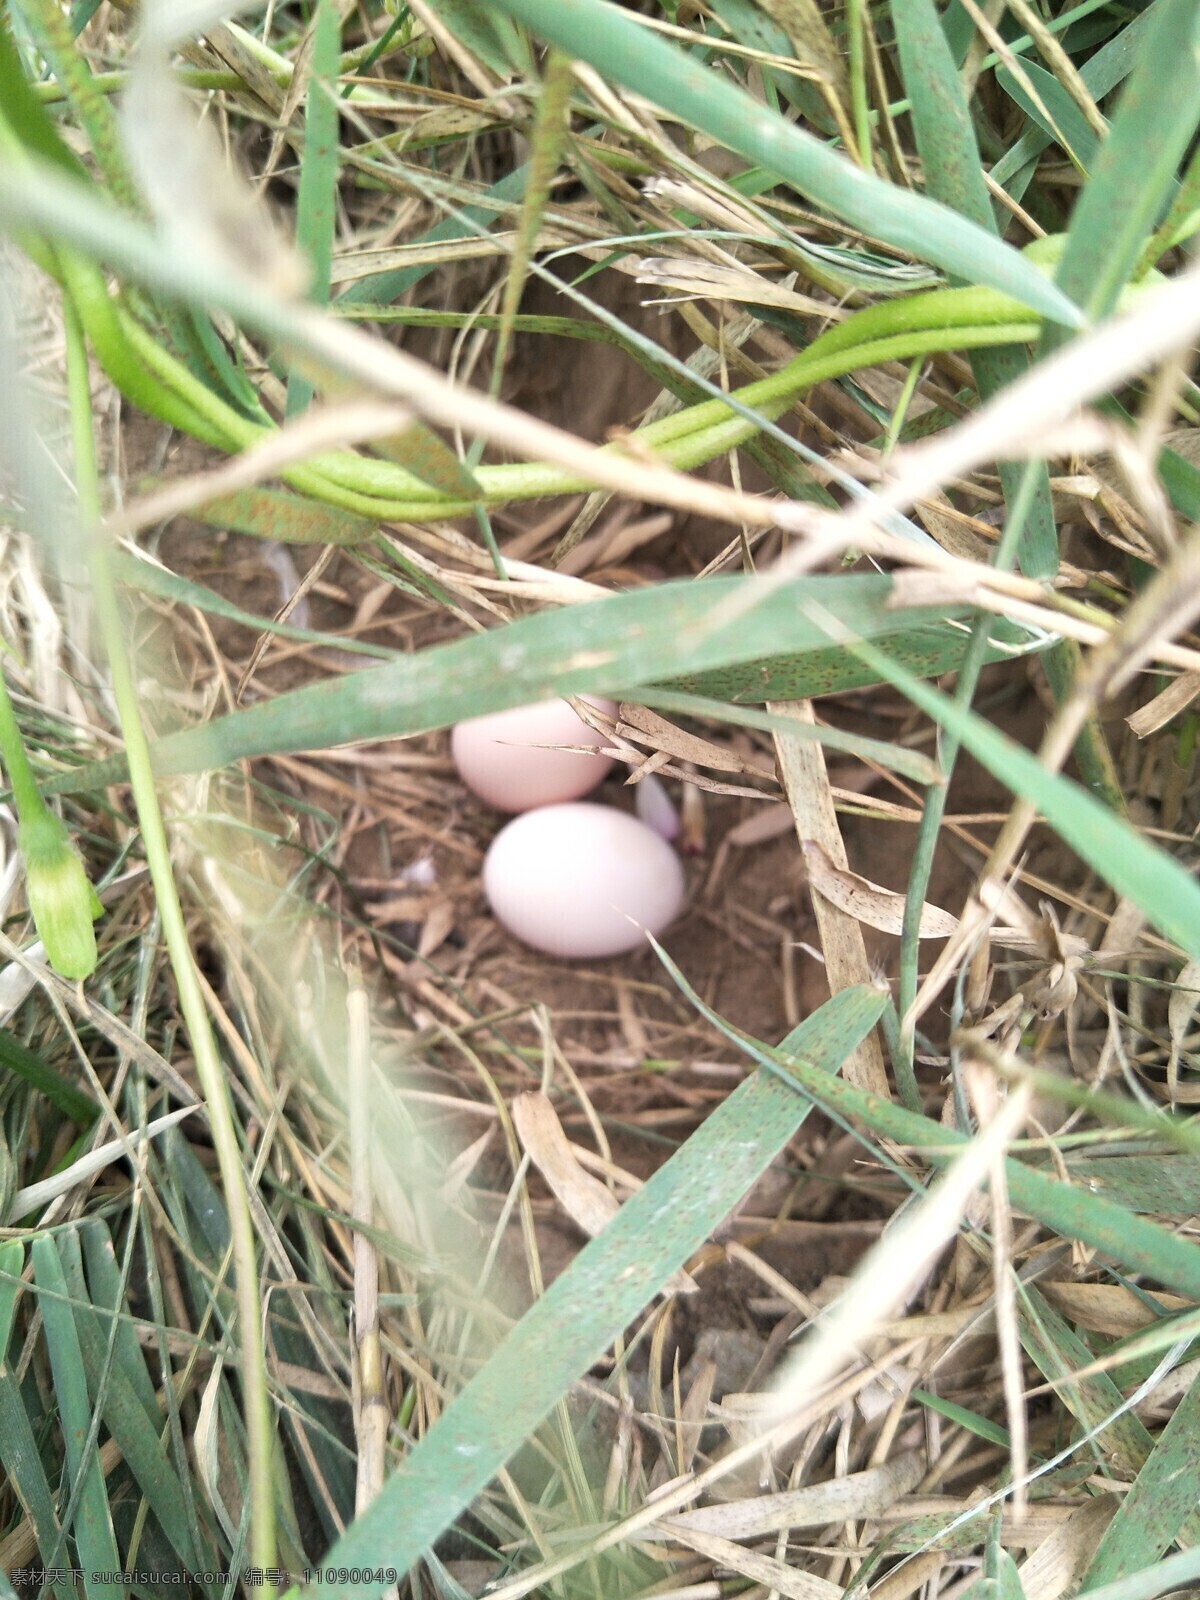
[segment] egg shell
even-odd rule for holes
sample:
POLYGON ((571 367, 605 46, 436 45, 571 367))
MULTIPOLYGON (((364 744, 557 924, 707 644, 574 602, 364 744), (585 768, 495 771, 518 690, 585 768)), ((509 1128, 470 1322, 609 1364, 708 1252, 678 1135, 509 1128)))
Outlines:
MULTIPOLYGON (((498 809, 514 813, 576 799, 588 793, 600 782, 613 762, 609 756, 583 755, 546 746, 563 745, 600 745, 604 738, 582 722, 566 701, 554 700, 473 719, 457 724, 451 735, 451 753, 462 780, 476 796, 498 809)), ((612 715, 617 709, 612 701, 587 697, 588 703, 612 715)))
POLYGON ((559 804, 528 812, 508 823, 491 843, 483 868, 484 889, 495 916, 510 932, 535 949, 554 956, 595 960, 635 949, 643 944, 646 932, 661 933, 682 909, 685 893, 683 868, 671 846, 643 823, 625 813, 593 803, 559 804))

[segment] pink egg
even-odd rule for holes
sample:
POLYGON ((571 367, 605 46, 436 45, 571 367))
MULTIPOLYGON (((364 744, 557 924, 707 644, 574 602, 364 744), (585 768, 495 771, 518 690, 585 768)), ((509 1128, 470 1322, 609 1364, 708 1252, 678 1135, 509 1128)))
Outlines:
POLYGON ((537 950, 562 958, 597 959, 636 949, 643 944, 647 930, 657 935, 669 925, 683 906, 685 887, 682 865, 669 844, 645 824, 620 811, 592 803, 558 804, 525 813, 507 824, 492 843, 484 863, 483 880, 486 894, 496 918, 512 933, 537 950))
MULTIPOLYGON (((480 717, 456 725, 451 735, 451 752, 461 778, 477 797, 500 810, 518 812, 575 799, 591 791, 600 782, 613 762, 609 756, 579 754, 552 746, 600 746, 603 737, 585 725, 565 701, 555 700, 480 717)), ((614 702, 588 696, 588 703, 612 715, 616 709, 614 702)))

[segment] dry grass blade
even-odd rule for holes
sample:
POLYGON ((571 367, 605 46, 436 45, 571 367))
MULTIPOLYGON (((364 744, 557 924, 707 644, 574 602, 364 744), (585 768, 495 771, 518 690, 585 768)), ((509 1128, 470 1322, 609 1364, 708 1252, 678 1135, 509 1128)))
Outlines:
MULTIPOLYGON (((840 871, 847 869, 845 850, 838 824, 824 758, 819 745, 777 734, 775 741, 780 774, 800 841, 815 841, 840 871)), ((826 897, 816 882, 809 880, 831 992, 872 981, 859 922, 826 897)), ((890 1090, 879 1041, 873 1033, 863 1042, 853 1060, 846 1064, 847 1076, 859 1086, 886 1097, 890 1090)), ((814 721, 811 705, 805 701, 797 707, 772 705, 771 712, 809 722, 814 721)))

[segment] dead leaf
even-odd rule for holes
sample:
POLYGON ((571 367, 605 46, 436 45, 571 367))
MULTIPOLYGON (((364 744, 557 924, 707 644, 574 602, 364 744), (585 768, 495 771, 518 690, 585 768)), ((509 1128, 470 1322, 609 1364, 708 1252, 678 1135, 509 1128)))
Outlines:
POLYGON ((709 1561, 749 1579, 753 1583, 793 1600, 841 1600, 844 1593, 842 1586, 771 1557, 754 1552, 735 1542, 680 1526, 675 1521, 664 1521, 660 1526, 663 1532, 673 1536, 709 1561))
MULTIPOLYGON (((780 728, 774 735, 777 764, 799 839, 818 838, 828 858, 844 871, 846 858, 824 753, 820 745, 801 738, 789 738, 780 728)), ((873 979, 859 922, 819 893, 810 895, 831 993, 873 979)), ((891 1091, 879 1039, 873 1029, 843 1063, 843 1072, 848 1082, 887 1098, 891 1091)), ((767 702, 769 714, 811 725, 816 721, 811 702, 767 702)))
POLYGON ((1057 1600, 1060 1595, 1075 1592, 1087 1571, 1101 1537, 1116 1511, 1120 1500, 1114 1495, 1101 1495, 1077 1509, 1031 1552, 1018 1569, 1024 1594, 1037 1596, 1039 1600, 1057 1600))
POLYGON ((669 1525, 673 1532, 686 1529, 741 1541, 795 1529, 812 1529, 848 1521, 879 1518, 920 1483, 925 1471, 925 1457, 919 1450, 899 1455, 884 1465, 793 1490, 705 1506, 672 1516, 669 1525))
MULTIPOLYGON (((575 1223, 590 1237, 596 1237, 618 1213, 619 1203, 605 1185, 585 1171, 577 1159, 551 1101, 541 1092, 528 1092, 517 1096, 512 1105, 513 1122, 522 1146, 556 1198, 575 1223)), ((664 1286, 664 1292, 685 1293, 695 1292, 698 1286, 688 1274, 677 1271, 664 1286)))
POLYGON ((995 530, 981 520, 959 510, 942 494, 935 494, 917 501, 916 508, 927 530, 945 550, 966 560, 981 562, 989 561, 995 545, 995 530))
POLYGON ((772 803, 752 812, 743 822, 734 826, 726 836, 726 840, 731 846, 746 847, 767 842, 792 831, 793 821, 790 810, 786 804, 772 803))
MULTIPOLYGON (((1072 1321, 1091 1331, 1115 1338, 1121 1338, 1155 1324, 1161 1316, 1122 1285, 1061 1281, 1042 1281, 1042 1293, 1072 1321)), ((1191 1302, 1157 1290, 1156 1299, 1164 1313, 1187 1310, 1191 1302)))
POLYGON ((1171 1042, 1168 1078, 1174 1096, 1177 1087, 1180 1056, 1186 1046, 1187 1036, 1200 1003, 1200 961, 1190 960, 1181 971, 1173 987, 1168 1007, 1168 1019, 1171 1042))
POLYGON ((828 24, 815 0, 761 0, 761 8, 786 33, 794 51, 797 65, 810 71, 838 97, 844 102, 849 101, 849 87, 842 53, 833 37, 828 24))
POLYGON ((636 276, 637 283, 662 288, 671 288, 690 295, 752 305, 768 305, 803 315, 818 316, 824 321, 829 309, 824 303, 761 277, 749 270, 707 261, 653 257, 640 260, 636 276))
POLYGON ((418 946, 418 955, 423 960, 429 959, 438 950, 455 927, 459 910, 452 898, 447 897, 436 901, 429 908, 422 926, 418 946))
POLYGON ((543 1093, 528 1092, 517 1096, 512 1105, 513 1122, 522 1145, 555 1197, 580 1228, 591 1237, 597 1236, 619 1211, 619 1203, 604 1184, 584 1171, 575 1157, 552 1103, 543 1093))
POLYGON ((654 748, 680 760, 689 761, 712 770, 738 773, 751 772, 775 779, 774 765, 764 760, 741 756, 727 748, 685 731, 646 707, 623 702, 620 706, 616 735, 644 744, 651 744, 654 748))
MULTIPOLYGON (((855 873, 835 866, 819 843, 806 839, 802 845, 810 882, 828 901, 860 922, 886 933, 897 934, 901 933, 906 902, 904 896, 877 885, 855 873)), ((926 902, 922 910, 919 932, 920 938, 946 938, 958 927, 958 918, 926 902)))
POLYGON ((1184 672, 1157 695, 1125 719, 1129 727, 1140 740, 1156 731, 1189 707, 1200 694, 1200 672, 1184 672))

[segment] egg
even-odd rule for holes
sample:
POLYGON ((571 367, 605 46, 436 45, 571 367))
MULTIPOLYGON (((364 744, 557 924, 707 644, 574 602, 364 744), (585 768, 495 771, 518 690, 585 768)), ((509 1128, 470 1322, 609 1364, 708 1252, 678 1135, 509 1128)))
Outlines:
MULTIPOLYGON (((612 758, 598 754, 579 754, 550 746, 565 745, 599 746, 604 738, 582 722, 566 701, 554 700, 464 721, 452 729, 451 753, 463 782, 480 799, 500 810, 515 813, 580 798, 596 787, 612 764, 612 758)), ((612 715, 616 711, 613 701, 587 697, 588 703, 612 715)))
POLYGON ((496 917, 509 931, 538 951, 565 958, 597 959, 633 950, 643 944, 646 931, 659 934, 673 921, 684 903, 684 873, 675 852, 661 836, 629 814, 590 802, 546 806, 519 816, 502 828, 487 853, 483 873, 485 893, 496 917))

